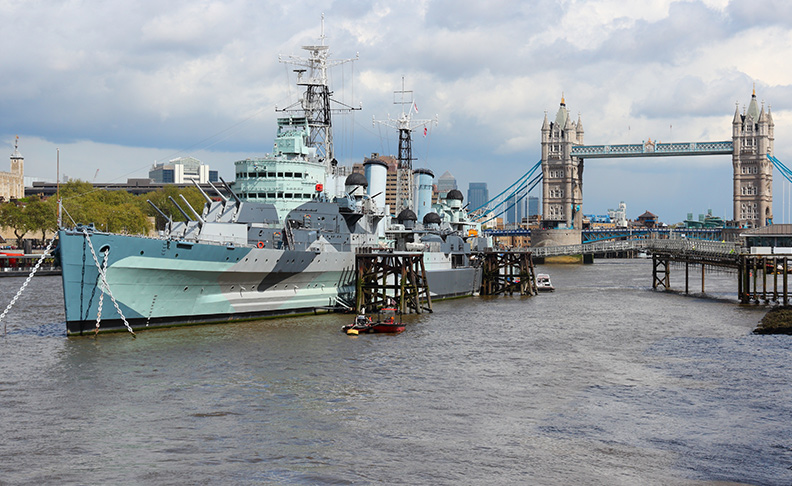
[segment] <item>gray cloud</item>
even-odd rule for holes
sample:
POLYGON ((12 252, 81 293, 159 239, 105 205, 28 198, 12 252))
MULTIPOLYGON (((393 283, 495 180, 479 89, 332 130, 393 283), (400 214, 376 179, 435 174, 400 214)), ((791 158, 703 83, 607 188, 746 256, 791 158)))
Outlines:
MULTIPOLYGON (((345 161, 354 161, 373 151, 395 150, 395 135, 371 127, 371 118, 395 113, 391 91, 399 87, 402 75, 419 103, 421 118, 440 114, 440 124, 429 139, 416 138, 416 151, 435 172, 452 171, 465 188, 468 181, 488 181, 494 189, 506 178, 519 176, 538 158, 539 130, 544 110, 555 113, 562 90, 573 112, 582 111, 588 141, 635 141, 656 133, 668 134, 670 123, 680 138, 727 135, 735 101, 747 104, 754 80, 760 97, 772 105, 777 116, 776 153, 782 155, 792 149, 783 115, 792 102, 789 68, 779 62, 753 63, 744 41, 754 40, 758 49, 790 33, 792 9, 786 2, 731 1, 722 11, 708 7, 701 1, 671 2, 667 15, 643 12, 647 7, 633 6, 609 13, 610 4, 596 5, 602 16, 576 17, 572 8, 586 9, 588 2, 550 2, 396 1, 252 2, 239 0, 157 2, 49 2, 0 4, 6 41, 0 47, 0 139, 11 140, 14 133, 51 143, 80 145, 79 141, 152 149, 159 155, 181 150, 200 151, 206 159, 217 153, 220 172, 230 175, 233 161, 221 158, 265 153, 271 146, 276 117, 271 108, 296 100, 296 88, 289 85, 290 67, 278 62, 278 55, 303 54, 299 46, 318 41, 321 12, 325 12, 325 32, 335 58, 351 58, 359 51, 361 60, 331 73, 336 95, 365 108, 352 118, 338 120, 336 137, 345 161), (768 26, 776 30, 766 39, 756 39, 768 26)), ((127 173, 130 159, 108 155, 107 160, 125 160, 124 164, 107 163, 102 175, 127 173)), ((587 204, 606 204, 597 198, 599 182, 586 183, 587 204)), ((657 205, 687 209, 658 197, 657 205)), ((28 159, 29 173, 36 175, 37 161, 28 159)), ((629 174, 629 163, 613 166, 629 174)), ((610 197, 619 191, 609 188, 602 193, 610 197)))

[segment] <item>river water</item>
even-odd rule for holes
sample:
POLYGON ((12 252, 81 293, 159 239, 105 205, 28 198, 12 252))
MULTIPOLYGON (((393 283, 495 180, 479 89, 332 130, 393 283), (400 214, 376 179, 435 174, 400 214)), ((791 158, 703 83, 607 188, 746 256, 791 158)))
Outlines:
MULTIPOLYGON (((401 335, 345 335, 339 330, 352 316, 328 315, 140 332, 136 340, 124 332, 94 338, 65 338, 59 277, 36 277, 4 322, 9 331, 0 344, 0 484, 531 484, 686 485, 739 483, 783 486, 792 483, 792 336, 755 336, 750 333, 766 310, 734 304, 736 276, 708 276, 709 298, 652 291, 650 260, 605 260, 586 266, 541 266, 538 270, 550 273, 558 291, 534 297, 471 298, 435 303, 435 313, 404 317, 408 328, 401 335)), ((10 301, 23 279, 3 277, 0 281, 1 305, 10 301)))

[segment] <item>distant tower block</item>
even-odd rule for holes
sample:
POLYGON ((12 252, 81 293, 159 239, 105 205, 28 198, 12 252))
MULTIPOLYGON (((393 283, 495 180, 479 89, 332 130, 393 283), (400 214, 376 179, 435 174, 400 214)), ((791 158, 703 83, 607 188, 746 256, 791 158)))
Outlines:
POLYGON ((543 227, 551 229, 573 228, 579 230, 582 226, 583 214, 581 210, 582 196, 583 159, 572 156, 572 145, 583 145, 583 126, 579 115, 577 123, 572 122, 565 103, 563 95, 554 122, 549 122, 546 112, 541 130, 542 136, 541 142, 543 181, 543 227))
POLYGON ((772 186, 773 166, 766 156, 773 155, 774 133, 774 123, 769 108, 765 112, 764 103, 759 107, 754 89, 748 108, 741 114, 736 107, 733 122, 733 187, 734 221, 745 227, 759 227, 772 224, 772 186))

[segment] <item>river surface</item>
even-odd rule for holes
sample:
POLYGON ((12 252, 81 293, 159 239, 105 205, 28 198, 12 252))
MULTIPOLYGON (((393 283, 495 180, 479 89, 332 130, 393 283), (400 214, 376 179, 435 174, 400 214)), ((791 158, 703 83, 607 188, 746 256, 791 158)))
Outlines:
MULTIPOLYGON (((736 305, 736 276, 707 275, 707 298, 651 290, 651 260, 602 260, 586 266, 540 266, 538 270, 550 273, 558 291, 534 297, 471 298, 435 303, 435 313, 406 316, 407 330, 399 335, 344 335, 339 328, 353 316, 327 315, 140 332, 136 339, 125 333, 66 339, 59 277, 36 277, 4 321, 9 333, 0 339, 0 484, 446 484, 637 485, 792 484, 792 336, 757 336, 750 334, 766 309, 736 305)), ((24 280, 4 277, 0 281, 0 307, 9 302, 24 280)))

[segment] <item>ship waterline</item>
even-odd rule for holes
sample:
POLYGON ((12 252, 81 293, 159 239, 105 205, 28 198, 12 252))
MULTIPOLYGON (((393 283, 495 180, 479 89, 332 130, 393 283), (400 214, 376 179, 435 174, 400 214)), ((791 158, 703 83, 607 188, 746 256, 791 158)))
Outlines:
MULTIPOLYGON (((98 322, 101 331, 124 330, 126 325, 111 304, 111 294, 121 312, 133 329, 141 329, 189 324, 210 323, 274 316, 320 312, 347 306, 355 300, 355 256, 353 252, 287 251, 263 248, 230 246, 81 231, 60 231, 60 236, 66 311, 67 333, 78 334, 96 331, 98 322), (92 245, 102 265, 107 254, 106 278, 109 290, 102 285, 98 266, 93 262, 92 245)), ((456 268, 431 253, 426 253, 427 279, 432 299, 473 295, 481 286, 481 269, 476 267, 456 268)))

